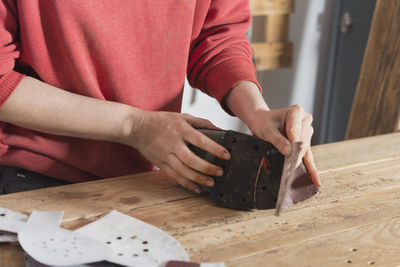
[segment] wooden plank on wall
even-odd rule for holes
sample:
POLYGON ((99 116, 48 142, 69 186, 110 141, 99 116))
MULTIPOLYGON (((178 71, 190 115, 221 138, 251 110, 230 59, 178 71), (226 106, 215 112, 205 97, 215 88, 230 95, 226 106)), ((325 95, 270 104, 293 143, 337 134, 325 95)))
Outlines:
POLYGON ((252 0, 250 1, 251 11, 253 16, 264 16, 274 14, 285 14, 292 13, 294 9, 294 0, 252 0))
POLYGON ((292 57, 293 43, 253 43, 252 46, 254 57, 255 62, 257 70, 261 71, 262 70, 267 70, 280 68, 285 67, 290 67, 292 62, 292 57))
POLYGON ((376 7, 369 38, 362 67, 352 110, 346 135, 346 139, 370 136, 397 131, 400 127, 399 121, 400 119, 400 1, 396 1, 378 0, 376 7))
POLYGON ((290 67, 292 62, 293 44, 288 42, 289 26, 289 14, 294 11, 294 0, 250 0, 252 16, 265 16, 264 25, 264 42, 253 43, 252 46, 256 69, 262 71, 286 67, 290 67))
POLYGON ((267 43, 287 43, 288 41, 289 23, 289 14, 284 14, 280 15, 270 15, 266 17, 265 24, 265 39, 267 43))

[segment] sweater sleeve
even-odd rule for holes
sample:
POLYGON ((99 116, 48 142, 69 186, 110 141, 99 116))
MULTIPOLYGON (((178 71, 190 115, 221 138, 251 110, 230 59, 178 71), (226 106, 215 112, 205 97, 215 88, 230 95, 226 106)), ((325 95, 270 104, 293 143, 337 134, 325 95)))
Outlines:
POLYGON ((256 79, 256 72, 252 60, 252 54, 249 42, 245 35, 251 23, 251 14, 248 0, 211 0, 205 19, 198 37, 192 41, 188 65, 188 80, 191 86, 199 89, 211 96, 217 99, 225 110, 230 113, 230 111, 224 106, 223 101, 232 88, 241 81, 252 81, 262 90, 256 79))
POLYGON ((19 44, 17 40, 18 26, 16 5, 14 3, 6 0, 0 2, 0 108, 5 103, 24 76, 23 74, 14 71, 15 61, 19 56, 19 44))

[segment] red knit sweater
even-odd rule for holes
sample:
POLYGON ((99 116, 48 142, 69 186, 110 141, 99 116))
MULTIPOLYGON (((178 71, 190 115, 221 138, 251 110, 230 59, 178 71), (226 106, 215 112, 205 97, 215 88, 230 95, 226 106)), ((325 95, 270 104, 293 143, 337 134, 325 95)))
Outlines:
MULTIPOLYGON (((185 74, 193 87, 199 88, 221 102, 224 97, 234 85, 243 80, 256 82, 249 44, 245 37, 251 19, 248 0, 148 0, 144 1, 76 0, 61 1, 45 0, 5 0, 0 3, 0 106, 5 103, 24 75, 35 77, 47 83, 71 92, 100 99, 115 101, 148 110, 180 111, 185 74)), ((123 175, 150 170, 153 166, 131 147, 115 143, 96 141, 45 134, 0 121, 0 164, 21 167, 55 177, 75 182, 123 175)))

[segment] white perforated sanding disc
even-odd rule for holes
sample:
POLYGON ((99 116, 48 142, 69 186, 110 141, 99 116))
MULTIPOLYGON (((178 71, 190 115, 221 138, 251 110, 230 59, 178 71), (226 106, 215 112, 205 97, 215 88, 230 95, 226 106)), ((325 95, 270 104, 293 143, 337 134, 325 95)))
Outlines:
POLYGON ((83 235, 88 236, 101 242, 111 248, 114 253, 106 260, 108 261, 126 266, 158 266, 164 262, 170 260, 177 260, 188 261, 189 257, 178 241, 168 234, 160 229, 144 222, 113 210, 108 215, 75 231, 83 235))

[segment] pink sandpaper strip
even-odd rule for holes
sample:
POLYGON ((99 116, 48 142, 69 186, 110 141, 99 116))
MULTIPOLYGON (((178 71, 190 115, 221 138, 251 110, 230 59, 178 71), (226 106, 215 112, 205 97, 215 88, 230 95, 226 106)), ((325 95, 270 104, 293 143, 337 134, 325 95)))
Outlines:
POLYGON ((313 183, 309 174, 306 170, 302 164, 302 160, 301 155, 303 143, 301 142, 295 142, 292 146, 292 152, 290 156, 285 158, 280 185, 276 207, 276 215, 279 216, 282 210, 295 204, 310 198, 318 192, 318 188, 313 183))

